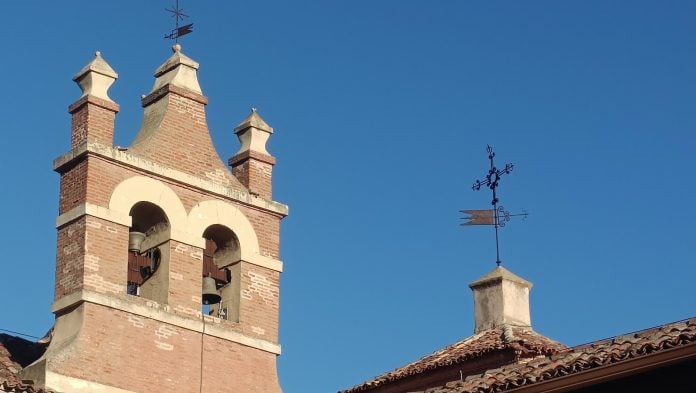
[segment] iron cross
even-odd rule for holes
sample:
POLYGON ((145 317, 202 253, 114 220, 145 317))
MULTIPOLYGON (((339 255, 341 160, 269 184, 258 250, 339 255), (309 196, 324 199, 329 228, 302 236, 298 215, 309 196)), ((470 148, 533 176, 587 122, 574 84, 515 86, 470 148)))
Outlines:
POLYGON ((175 19, 175 28, 168 34, 163 37, 166 39, 173 39, 177 44, 179 37, 183 36, 192 32, 193 23, 185 25, 180 27, 179 24, 180 21, 188 17, 179 6, 179 2, 180 1, 176 0, 175 6, 170 9, 168 8, 164 9, 169 12, 170 12, 175 19))
MULTIPOLYGON (((489 144, 487 147, 488 157, 490 161, 490 168, 486 176, 484 181, 476 180, 472 187, 475 191, 479 190, 483 187, 488 187, 492 192, 492 210, 463 210, 463 212, 471 215, 469 222, 462 225, 493 225, 495 229, 496 249, 496 263, 499 267, 501 263, 499 249, 499 241, 498 228, 504 226, 505 222, 509 221, 511 214, 505 210, 502 206, 498 206, 499 201, 496 190, 502 175, 508 174, 512 171, 514 166, 510 163, 506 164, 504 168, 500 169, 496 168, 494 160, 495 152, 489 144)), ((526 213, 521 214, 526 217, 526 213)))

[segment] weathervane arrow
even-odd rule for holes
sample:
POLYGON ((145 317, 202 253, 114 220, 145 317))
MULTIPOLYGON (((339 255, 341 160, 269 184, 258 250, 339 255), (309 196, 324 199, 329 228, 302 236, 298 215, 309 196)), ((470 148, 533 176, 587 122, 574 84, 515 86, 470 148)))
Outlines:
POLYGON ((462 225, 494 225, 495 221, 494 216, 494 209, 484 209, 482 210, 460 210, 460 212, 464 213, 470 216, 461 218, 469 221, 460 224, 462 225))
POLYGON ((192 23, 187 25, 186 25, 173 29, 170 34, 166 35, 165 36, 164 38, 170 39, 174 39, 178 40, 178 38, 182 36, 193 32, 192 28, 193 24, 192 23))
POLYGON ((463 220, 469 220, 461 224, 462 226, 475 225, 496 225, 496 217, 498 222, 497 225, 500 227, 504 227, 506 222, 509 222, 511 217, 520 216, 524 219, 529 215, 525 210, 522 213, 512 214, 502 206, 499 206, 497 210, 498 212, 497 216, 494 215, 494 209, 468 210, 461 210, 459 211, 470 216, 466 217, 462 217, 463 220))

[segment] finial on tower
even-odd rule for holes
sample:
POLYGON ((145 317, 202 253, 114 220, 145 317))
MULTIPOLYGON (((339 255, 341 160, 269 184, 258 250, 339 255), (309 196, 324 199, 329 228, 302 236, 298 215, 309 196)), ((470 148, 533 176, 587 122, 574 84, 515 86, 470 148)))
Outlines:
POLYGON ((192 32, 193 23, 185 25, 180 27, 179 24, 180 21, 188 17, 179 6, 179 2, 180 1, 176 0, 175 6, 170 9, 164 9, 169 12, 170 12, 175 19, 175 28, 168 34, 163 37, 166 39, 173 39, 177 44, 179 38, 183 36, 192 32))
POLYGON ((499 201, 496 190, 502 175, 510 173, 513 169, 513 164, 507 163, 503 169, 498 169, 495 165, 494 161, 495 153, 490 145, 487 146, 488 157, 490 161, 490 168, 484 181, 476 180, 472 187, 473 190, 480 190, 483 186, 492 190, 492 201, 493 209, 477 210, 461 210, 462 213, 469 214, 469 217, 463 217, 468 221, 460 225, 492 225, 495 229, 496 251, 496 262, 497 266, 501 265, 499 249, 499 244, 498 227, 504 227, 506 222, 513 216, 525 216, 529 215, 525 212, 518 214, 512 214, 505 210, 503 206, 498 206, 499 201))
POLYGON ((202 94, 201 88, 197 79, 197 71, 199 68, 199 63, 190 58, 183 53, 181 45, 177 43, 172 46, 172 50, 173 54, 155 71, 156 80, 151 93, 157 91, 164 86, 168 84, 179 87, 185 88, 197 94, 202 94))
POLYGON ((102 57, 100 52, 96 50, 94 59, 79 71, 73 78, 73 79, 79 86, 82 91, 82 97, 89 95, 112 102, 114 101, 108 95, 108 90, 118 77, 118 75, 102 57))
POLYGON ((259 114, 256 108, 252 107, 251 112, 234 130, 239 137, 241 144, 240 149, 237 154, 247 151, 251 151, 271 156, 270 154, 266 149, 266 144, 268 139, 273 132, 273 128, 267 124, 259 114))
POLYGON ((260 116, 256 108, 251 107, 251 112, 234 130, 240 141, 241 147, 228 161, 234 175, 248 188, 251 193, 270 199, 272 195, 272 168, 277 161, 267 150, 266 145, 269 138, 274 131, 272 127, 260 116))

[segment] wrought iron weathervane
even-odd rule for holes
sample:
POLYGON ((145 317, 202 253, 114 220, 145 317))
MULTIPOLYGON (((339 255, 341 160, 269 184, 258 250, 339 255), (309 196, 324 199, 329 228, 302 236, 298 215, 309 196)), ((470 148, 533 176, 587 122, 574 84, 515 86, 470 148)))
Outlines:
POLYGON ((175 19, 175 28, 168 34, 163 37, 166 39, 171 39, 178 43, 178 39, 183 36, 192 32, 193 23, 188 24, 183 26, 179 26, 179 22, 188 17, 179 6, 179 2, 180 1, 176 0, 175 6, 170 9, 168 8, 164 9, 169 12, 170 12, 175 19))
POLYGON ((462 218, 468 221, 460 225, 492 225, 495 229, 496 251, 496 263, 499 267, 501 263, 499 249, 499 242, 498 227, 504 227, 506 222, 510 221, 510 218, 514 216, 522 216, 526 218, 528 214, 525 212, 517 214, 510 214, 510 212, 505 210, 503 206, 498 206, 499 201, 496 190, 502 175, 509 174, 513 169, 513 164, 507 163, 503 169, 498 169, 495 165, 494 161, 495 153, 490 145, 487 146, 488 157, 490 161, 490 168, 484 181, 476 180, 472 187, 475 191, 479 190, 483 187, 489 188, 492 192, 492 203, 493 209, 475 210, 461 210, 461 212, 470 215, 462 218))

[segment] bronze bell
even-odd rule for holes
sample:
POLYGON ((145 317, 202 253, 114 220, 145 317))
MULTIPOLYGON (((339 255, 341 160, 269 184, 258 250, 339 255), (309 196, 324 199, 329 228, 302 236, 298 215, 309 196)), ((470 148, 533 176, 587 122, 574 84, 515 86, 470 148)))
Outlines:
POLYGON ((133 231, 134 232, 129 232, 129 237, 128 250, 132 252, 139 253, 140 253, 142 243, 146 235, 145 234, 141 232, 133 231))
POLYGON ((211 277, 203 277, 202 286, 202 303, 205 305, 218 304, 221 300, 221 296, 217 293, 215 280, 211 277))

